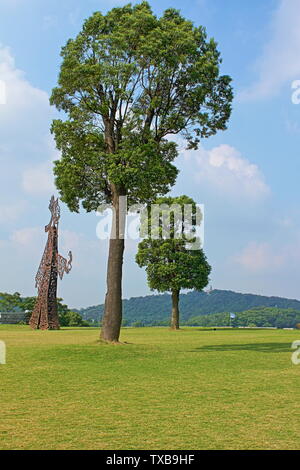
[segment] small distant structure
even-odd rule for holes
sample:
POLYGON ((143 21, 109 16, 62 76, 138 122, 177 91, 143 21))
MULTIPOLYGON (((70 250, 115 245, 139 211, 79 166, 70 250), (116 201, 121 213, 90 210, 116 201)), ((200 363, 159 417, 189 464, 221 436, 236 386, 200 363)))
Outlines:
POLYGON ((72 267, 72 254, 70 250, 67 260, 58 254, 58 225, 60 217, 60 209, 58 201, 53 195, 50 201, 49 208, 51 215, 51 219, 49 223, 45 228, 45 232, 49 234, 41 262, 35 279, 38 290, 38 296, 29 324, 32 329, 52 330, 56 330, 60 328, 57 308, 57 283, 58 275, 62 280, 64 273, 69 273, 72 267))
POLYGON ((210 286, 206 291, 206 292, 208 295, 212 293, 213 291, 212 285, 210 285, 210 286))
POLYGON ((0 312, 0 324, 14 324, 25 323, 26 319, 26 314, 23 312, 0 312))

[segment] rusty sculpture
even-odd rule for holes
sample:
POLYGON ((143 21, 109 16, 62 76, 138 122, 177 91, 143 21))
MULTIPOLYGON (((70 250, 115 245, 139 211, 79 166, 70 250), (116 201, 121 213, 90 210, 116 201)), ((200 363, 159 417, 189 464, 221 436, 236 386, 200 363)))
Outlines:
POLYGON ((72 253, 69 251, 68 260, 58 254, 58 224, 60 217, 60 209, 58 201, 53 195, 48 206, 52 216, 50 222, 45 228, 45 232, 48 233, 48 239, 38 271, 35 279, 38 292, 38 296, 29 324, 32 329, 53 330, 60 328, 57 307, 57 281, 58 275, 62 280, 64 273, 69 273, 72 267, 72 253))

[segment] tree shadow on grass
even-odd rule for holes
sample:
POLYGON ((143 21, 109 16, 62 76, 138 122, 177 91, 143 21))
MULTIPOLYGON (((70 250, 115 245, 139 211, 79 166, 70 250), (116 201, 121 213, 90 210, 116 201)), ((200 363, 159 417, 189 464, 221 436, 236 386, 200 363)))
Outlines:
POLYGON ((249 344, 232 344, 210 345, 203 346, 194 349, 189 352, 213 352, 218 351, 216 352, 233 351, 249 351, 269 353, 280 353, 284 352, 284 353, 292 351, 291 347, 291 343, 253 343, 249 344))

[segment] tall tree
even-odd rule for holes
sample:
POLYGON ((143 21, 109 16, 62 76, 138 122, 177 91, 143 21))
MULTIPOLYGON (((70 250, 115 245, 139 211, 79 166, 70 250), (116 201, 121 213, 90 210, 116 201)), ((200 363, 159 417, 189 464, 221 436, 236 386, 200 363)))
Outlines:
POLYGON ((221 59, 214 39, 208 40, 204 27, 196 27, 173 9, 166 10, 160 19, 155 16, 147 2, 143 1, 139 4, 115 8, 104 15, 97 11, 86 21, 77 37, 68 41, 61 53, 63 59, 57 86, 52 93, 50 103, 66 113, 66 121, 54 120, 52 127, 57 146, 63 156, 55 164, 56 183, 62 199, 72 211, 79 212, 80 204, 88 211, 96 210, 100 203, 110 203, 113 207, 113 231, 110 241, 107 275, 107 291, 101 336, 104 341, 118 342, 122 317, 122 269, 124 246, 123 234, 126 214, 119 214, 120 196, 127 196, 129 203, 148 203, 159 195, 166 194, 174 183, 177 175, 177 169, 171 164, 177 155, 176 144, 170 141, 170 136, 181 133, 188 143, 189 148, 197 148, 200 137, 207 137, 225 129, 231 110, 232 93, 230 77, 220 75, 219 71, 221 59))
POLYGON ((158 209, 159 223, 156 228, 152 226, 153 222, 151 218, 153 213, 150 209, 143 221, 148 227, 148 237, 139 243, 136 261, 140 267, 146 267, 147 278, 149 287, 160 292, 170 291, 172 296, 172 312, 170 325, 173 330, 179 330, 179 301, 181 289, 192 289, 201 290, 208 284, 211 268, 203 251, 200 247, 200 240, 197 236, 197 213, 198 209, 193 199, 186 196, 160 198, 156 201, 158 209), (185 211, 188 205, 190 212, 185 211))

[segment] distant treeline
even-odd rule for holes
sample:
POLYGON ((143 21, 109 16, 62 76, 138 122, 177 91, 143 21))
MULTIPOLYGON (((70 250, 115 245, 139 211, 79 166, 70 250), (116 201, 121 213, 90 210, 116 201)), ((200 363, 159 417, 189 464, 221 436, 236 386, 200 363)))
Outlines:
MULTIPOLYGON (((0 292, 0 312, 26 312, 25 322, 28 322, 30 318, 32 312, 36 301, 36 297, 22 297, 20 293, 16 292, 11 294, 4 292, 0 292)), ((72 310, 66 305, 62 303, 62 299, 58 299, 57 305, 58 307, 58 314, 61 327, 62 326, 89 326, 89 323, 85 321, 79 313, 72 310)))
POLYGON ((300 327, 300 310, 288 309, 283 309, 267 307, 258 307, 242 312, 236 313, 235 318, 230 320, 230 313, 226 312, 217 314, 206 315, 190 318, 186 323, 187 325, 192 326, 210 327, 219 326, 248 327, 265 327, 288 328, 295 328, 298 324, 300 327))
MULTIPOLYGON (((250 294, 243 294, 230 291, 214 290, 210 293, 193 291, 180 296, 180 307, 182 324, 200 326, 229 326, 229 312, 238 314, 231 324, 238 326, 249 326, 247 325, 282 327, 294 327, 296 323, 300 322, 300 301, 276 297, 269 297, 250 294)), ((171 307, 171 297, 167 294, 132 298, 123 302, 123 326, 168 326, 171 307)), ((101 322, 103 311, 103 305, 99 305, 77 310, 82 316, 84 320, 96 324, 101 322)))
MULTIPOLYGON (((287 328, 294 328, 300 321, 300 301, 274 297, 267 297, 250 294, 242 294, 229 291, 215 290, 210 293, 200 292, 191 292, 180 295, 180 302, 182 325, 207 327, 222 326, 249 326, 287 328), (230 313, 235 313, 236 317, 230 321, 230 313)), ((171 307, 171 299, 169 294, 133 298, 123 301, 124 309, 123 326, 168 326, 171 307)), ((62 299, 58 299, 58 310, 61 326, 79 326, 100 325, 103 312, 103 305, 100 305, 79 310, 73 309, 62 303, 62 299)), ((27 311, 29 317, 35 304, 36 297, 22 297, 19 293, 9 294, 0 292, 0 312, 27 311)))

